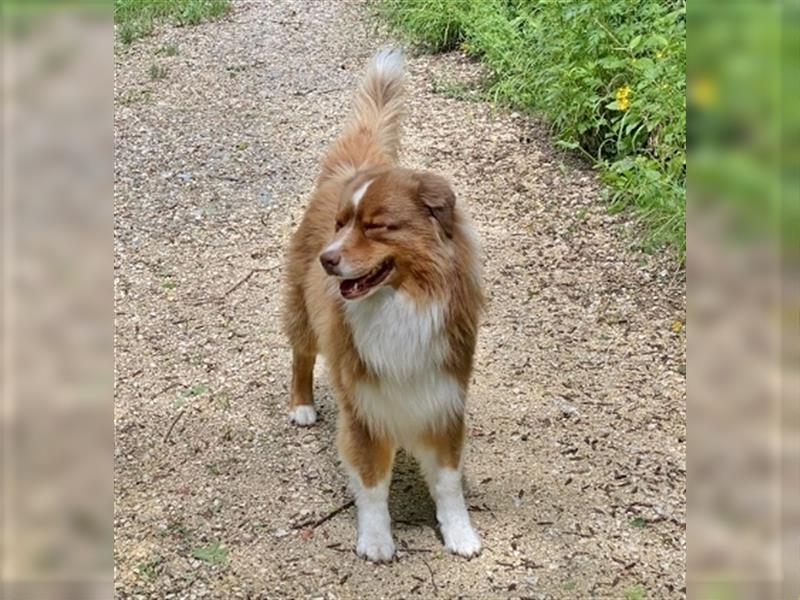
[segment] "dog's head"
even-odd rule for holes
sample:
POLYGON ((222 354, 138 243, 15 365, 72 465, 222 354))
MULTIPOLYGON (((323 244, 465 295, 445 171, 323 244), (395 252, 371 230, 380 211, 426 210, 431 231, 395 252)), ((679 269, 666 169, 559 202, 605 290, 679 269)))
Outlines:
POLYGON ((338 278, 341 296, 348 300, 363 299, 385 285, 399 288, 405 284, 424 291, 443 275, 456 224, 455 195, 447 181, 432 173, 400 169, 373 169, 356 174, 343 188, 335 220, 333 239, 320 255, 320 260, 327 273, 338 278))

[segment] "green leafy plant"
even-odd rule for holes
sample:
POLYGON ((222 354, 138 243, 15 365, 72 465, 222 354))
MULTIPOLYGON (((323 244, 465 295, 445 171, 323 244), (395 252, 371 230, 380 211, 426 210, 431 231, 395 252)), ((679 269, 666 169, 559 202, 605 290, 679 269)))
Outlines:
POLYGON ((685 0, 605 0, 601 2, 566 3, 553 1, 533 2, 522 0, 383 0, 377 10, 388 22, 424 48, 435 51, 458 48, 484 62, 495 76, 489 94, 496 101, 545 116, 562 146, 581 152, 600 169, 613 211, 633 206, 647 226, 643 242, 650 247, 671 244, 683 261, 685 249, 686 106, 686 33, 685 0))

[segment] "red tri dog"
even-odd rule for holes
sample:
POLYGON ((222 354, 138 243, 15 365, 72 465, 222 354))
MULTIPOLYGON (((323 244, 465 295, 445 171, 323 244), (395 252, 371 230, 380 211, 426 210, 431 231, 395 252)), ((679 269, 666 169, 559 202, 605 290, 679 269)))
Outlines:
POLYGON ((290 245, 287 270, 285 326, 293 351, 290 417, 297 425, 311 425, 317 420, 312 397, 314 363, 318 353, 326 358, 338 405, 338 443, 341 459, 350 477, 358 514, 357 554, 373 561, 389 561, 395 552, 387 506, 394 454, 402 446, 417 458, 436 504, 436 511, 446 549, 469 558, 479 553, 482 543, 471 525, 462 492, 462 464, 465 435, 465 403, 472 366, 479 318, 484 302, 477 236, 448 182, 439 175, 396 167, 403 102, 403 56, 398 50, 387 50, 375 55, 355 96, 353 112, 342 134, 325 156, 314 194, 290 245))

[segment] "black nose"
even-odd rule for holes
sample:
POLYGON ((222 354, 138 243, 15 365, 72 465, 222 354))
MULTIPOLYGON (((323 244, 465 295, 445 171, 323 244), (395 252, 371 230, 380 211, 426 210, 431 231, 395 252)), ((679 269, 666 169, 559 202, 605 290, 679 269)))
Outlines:
POLYGON ((341 260, 341 253, 337 250, 329 250, 320 255, 320 261, 324 269, 330 274, 335 274, 336 268, 341 260))

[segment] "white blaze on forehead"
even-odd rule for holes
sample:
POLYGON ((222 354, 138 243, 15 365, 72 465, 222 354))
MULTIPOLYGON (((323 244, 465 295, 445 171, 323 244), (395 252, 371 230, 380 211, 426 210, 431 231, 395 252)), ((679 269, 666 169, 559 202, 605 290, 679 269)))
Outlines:
POLYGON ((352 223, 339 235, 337 239, 328 246, 323 252, 341 250, 347 238, 351 232, 353 228, 352 223))
POLYGON ((343 244, 343 238, 340 238, 329 245, 323 252, 331 252, 342 249, 343 244))
POLYGON ((367 190, 370 185, 375 179, 370 179, 356 189, 352 197, 353 206, 357 209, 360 202, 367 190))
MULTIPOLYGON (((331 243, 323 252, 334 251, 342 251, 346 244, 349 236, 350 236, 354 228, 351 222, 339 235, 336 240, 331 243)), ((347 278, 351 278, 358 275, 357 271, 353 269, 353 265, 346 259, 344 255, 341 255, 340 260, 337 266, 337 273, 339 277, 347 278)))

